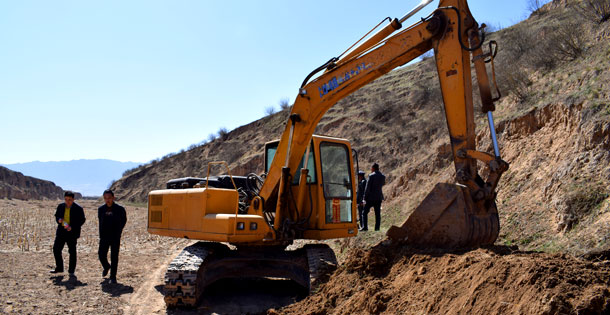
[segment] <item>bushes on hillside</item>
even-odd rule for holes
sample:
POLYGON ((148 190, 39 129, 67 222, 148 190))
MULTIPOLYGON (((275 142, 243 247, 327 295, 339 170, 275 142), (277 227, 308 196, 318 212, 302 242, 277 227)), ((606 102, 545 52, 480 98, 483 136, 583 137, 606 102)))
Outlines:
POLYGON ((540 10, 544 4, 548 2, 548 0, 528 0, 527 4, 527 8, 530 13, 533 14, 539 14, 543 12, 540 10))
POLYGON ((558 211, 557 216, 558 219, 557 230, 566 232, 571 230, 581 221, 587 216, 594 215, 604 201, 609 195, 602 183, 590 182, 581 182, 572 184, 565 189, 564 193, 558 196, 554 203, 558 211))
POLYGON ((585 18, 590 20, 596 23, 600 24, 610 20, 610 0, 584 0, 576 3, 575 6, 576 10, 585 18))
POLYGON ((274 106, 269 106, 265 108, 265 114, 266 116, 270 116, 274 114, 275 114, 276 111, 274 106))
POLYGON ((144 166, 141 164, 137 166, 127 170, 122 173, 122 177, 124 177, 132 174, 141 169, 144 166))
POLYGON ((520 102, 525 102, 530 95, 532 82, 530 78, 531 73, 539 71, 543 74, 552 70, 563 62, 569 62, 575 60, 583 55, 587 50, 586 32, 582 22, 574 17, 577 15, 570 15, 565 19, 550 25, 545 25, 535 29, 528 28, 522 25, 516 25, 507 31, 503 41, 503 49, 498 56, 498 69, 505 69, 498 72, 498 79, 501 89, 511 94, 520 102))
POLYGON ((229 132, 226 127, 221 127, 218 132, 218 136, 222 141, 227 140, 229 133, 229 132))
POLYGON ((289 99, 285 98, 281 100, 280 100, 279 104, 282 111, 289 109, 290 109, 291 105, 289 101, 289 99))

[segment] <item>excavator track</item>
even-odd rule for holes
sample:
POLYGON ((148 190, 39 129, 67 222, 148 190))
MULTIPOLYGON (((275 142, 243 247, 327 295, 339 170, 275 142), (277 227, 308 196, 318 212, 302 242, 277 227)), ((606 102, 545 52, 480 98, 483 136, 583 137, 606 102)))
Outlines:
POLYGON ((175 307, 179 306, 188 307, 193 307, 197 304, 199 295, 197 283, 197 275, 199 270, 209 253, 209 250, 200 242, 185 248, 169 265, 164 277, 165 284, 164 289, 164 298, 165 302, 168 307, 175 307))
POLYGON ((257 248, 231 249, 226 245, 210 242, 199 242, 185 248, 169 265, 165 274, 164 298, 167 308, 179 307, 192 308, 198 304, 205 287, 215 281, 225 278, 235 278, 266 277, 290 279, 304 288, 305 292, 313 292, 336 269, 337 265, 336 257, 332 249, 325 244, 307 244, 302 248, 292 251, 276 248, 257 248))
POLYGON ((333 250, 325 244, 309 244, 304 247, 306 252, 310 277, 310 282, 309 291, 310 293, 316 290, 320 284, 324 282, 330 273, 332 273, 336 268, 338 263, 333 250))

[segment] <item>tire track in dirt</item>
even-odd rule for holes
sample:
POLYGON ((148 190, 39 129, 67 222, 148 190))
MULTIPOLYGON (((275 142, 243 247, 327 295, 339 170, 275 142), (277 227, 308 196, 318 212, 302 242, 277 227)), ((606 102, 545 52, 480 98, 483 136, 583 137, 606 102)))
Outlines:
POLYGON ((157 260, 149 264, 149 270, 155 270, 147 275, 141 284, 130 298, 127 305, 123 309, 124 314, 144 315, 165 313, 166 308, 162 291, 158 290, 156 286, 163 284, 163 278, 167 267, 174 257, 182 250, 182 246, 174 245, 172 247, 171 254, 166 257, 160 262, 157 260))

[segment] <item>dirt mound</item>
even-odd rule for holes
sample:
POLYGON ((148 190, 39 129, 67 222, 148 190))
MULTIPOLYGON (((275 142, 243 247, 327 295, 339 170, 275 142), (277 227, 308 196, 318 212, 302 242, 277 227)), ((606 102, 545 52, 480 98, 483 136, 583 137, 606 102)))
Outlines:
POLYGON ((348 257, 345 263, 317 293, 299 302, 277 311, 272 309, 269 314, 409 314, 421 313, 452 314, 462 313, 471 314, 506 313, 535 314, 607 314, 610 310, 610 263, 605 255, 592 255, 593 260, 580 259, 564 254, 550 254, 518 251, 515 247, 499 246, 460 252, 424 251, 392 244, 380 244, 368 251, 357 249, 348 257))

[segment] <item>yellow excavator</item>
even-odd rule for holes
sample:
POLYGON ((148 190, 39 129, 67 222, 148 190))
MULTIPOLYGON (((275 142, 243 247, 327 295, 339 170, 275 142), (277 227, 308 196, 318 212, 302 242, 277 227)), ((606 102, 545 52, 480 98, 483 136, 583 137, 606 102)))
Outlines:
POLYGON ((168 306, 195 306, 208 284, 227 277, 273 277, 290 279, 307 289, 314 288, 323 272, 336 265, 335 253, 326 245, 311 243, 296 249, 286 249, 296 240, 323 240, 357 236, 354 160, 349 140, 313 135, 314 130, 327 110, 341 99, 379 77, 433 49, 441 88, 456 173, 456 184, 439 183, 400 227, 392 226, 387 234, 390 239, 415 246, 451 248, 480 246, 493 243, 499 234, 499 220, 495 200, 497 183, 508 166, 500 157, 492 114, 495 108, 486 63, 492 64, 498 46, 492 41, 486 54, 483 50, 484 33, 471 14, 466 0, 440 0, 439 6, 433 13, 411 26, 403 29, 401 24, 433 0, 424 0, 401 19, 393 19, 374 34, 339 57, 333 58, 308 75, 300 88, 280 140, 265 144, 264 175, 231 176, 225 162, 213 162, 208 165, 207 176, 201 178, 191 177, 169 180, 166 189, 149 192, 148 205, 148 230, 151 234, 200 240, 182 251, 170 264, 165 275, 165 301, 168 306), (494 150, 492 154, 476 150, 471 68, 471 62, 475 69, 483 113, 487 114, 494 150), (210 168, 216 163, 226 166, 228 175, 210 176, 210 168), (486 180, 478 175, 477 161, 486 165, 486 180))

